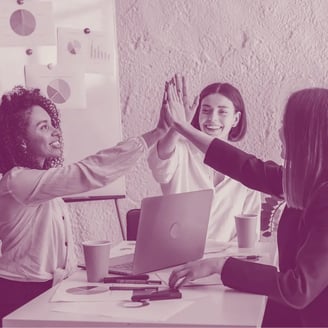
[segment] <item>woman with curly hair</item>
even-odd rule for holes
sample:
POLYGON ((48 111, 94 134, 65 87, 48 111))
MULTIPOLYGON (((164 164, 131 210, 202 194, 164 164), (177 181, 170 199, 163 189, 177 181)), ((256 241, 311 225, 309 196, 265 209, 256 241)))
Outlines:
POLYGON ((76 268, 71 227, 67 209, 61 197, 103 187, 126 173, 159 137, 162 131, 160 122, 155 129, 138 137, 129 139, 111 148, 105 149, 78 162, 63 167, 63 140, 61 131, 59 114, 54 103, 42 95, 38 89, 28 89, 18 86, 3 96, 0 108, 0 172, 2 176, 0 183, 0 240, 2 240, 2 255, 0 259, 0 318, 6 315, 46 290, 67 276, 76 268))

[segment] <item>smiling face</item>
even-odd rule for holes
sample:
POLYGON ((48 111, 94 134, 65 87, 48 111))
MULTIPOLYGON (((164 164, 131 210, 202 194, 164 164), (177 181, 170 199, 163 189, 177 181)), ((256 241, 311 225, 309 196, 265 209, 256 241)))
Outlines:
POLYGON ((215 93, 204 97, 200 105, 199 120, 199 125, 201 130, 207 134, 224 140, 228 140, 229 131, 238 124, 240 117, 240 112, 236 112, 233 103, 226 97, 219 93, 215 93))
POLYGON ((47 112, 40 106, 35 105, 30 108, 30 115, 29 119, 26 133, 27 141, 27 148, 30 155, 35 157, 40 166, 42 168, 44 163, 47 158, 56 157, 60 157, 62 153, 61 133, 59 129, 54 128, 51 123, 51 119, 47 112))

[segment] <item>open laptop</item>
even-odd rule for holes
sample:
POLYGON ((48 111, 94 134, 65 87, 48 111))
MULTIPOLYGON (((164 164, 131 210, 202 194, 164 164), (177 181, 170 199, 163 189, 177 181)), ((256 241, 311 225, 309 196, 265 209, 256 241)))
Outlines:
POLYGON ((174 266, 198 259, 203 256, 213 195, 213 189, 204 190, 174 194, 144 198, 141 203, 141 209, 136 242, 134 255, 121 257, 111 258, 109 264, 109 271, 124 274, 138 274, 150 272, 174 266), (128 259, 128 262, 122 264, 122 260, 128 259))

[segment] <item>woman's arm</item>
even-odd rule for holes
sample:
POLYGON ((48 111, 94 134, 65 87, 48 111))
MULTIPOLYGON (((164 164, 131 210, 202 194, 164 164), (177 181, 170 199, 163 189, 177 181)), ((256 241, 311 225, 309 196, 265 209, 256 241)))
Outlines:
MULTIPOLYGON (((221 258, 212 258, 204 259, 189 263, 174 270, 169 279, 169 286, 176 287, 182 280, 184 285, 190 281, 216 273, 221 274, 221 280, 225 286, 241 291, 255 294, 266 295, 274 301, 285 305, 292 308, 301 310, 313 305, 317 302, 317 309, 326 305, 328 300, 327 278, 328 272, 328 216, 327 197, 325 196, 325 204, 319 205, 315 211, 309 211, 305 220, 313 221, 308 227, 304 227, 297 232, 304 235, 298 239, 305 239, 297 248, 296 254, 292 256, 293 263, 288 263, 288 268, 279 272, 275 266, 258 263, 251 261, 242 260, 231 257, 227 259, 221 258)), ((295 231, 300 228, 296 224, 295 231)), ((291 250, 295 246, 292 243, 291 250)), ((324 193, 327 195, 328 189, 324 193)))
MULTIPOLYGON (((223 267, 221 274, 221 279, 225 285, 242 291, 266 295, 273 300, 296 309, 304 309, 316 301, 323 306, 327 304, 328 298, 327 282, 328 268, 328 216, 327 195, 328 189, 326 186, 312 206, 304 211, 307 213, 293 224, 295 224, 294 230, 298 237, 294 242, 301 242, 297 246, 296 254, 286 263, 287 267, 282 271, 278 272, 275 267, 260 264, 241 261, 237 259, 229 258, 223 267), (301 224, 302 228, 299 227, 299 221, 304 221, 305 225, 301 224)), ((285 209, 286 220, 289 219, 288 215, 289 209, 285 209)), ((290 247, 293 253, 294 244, 292 243, 290 247)), ((288 246, 283 251, 287 253, 289 252, 288 246)), ((282 254, 287 258, 288 254, 282 254)))
MULTIPOLYGON (((169 154, 167 154, 167 158, 163 158, 159 153, 159 144, 161 141, 158 141, 156 146, 152 147, 149 152, 148 159, 148 165, 152 172, 153 177, 158 183, 163 184, 168 184, 176 172, 177 168, 179 165, 180 152, 179 150, 180 146, 180 141, 177 140, 174 144, 174 150, 169 154)), ((169 132, 163 137, 162 141, 163 140, 171 133, 169 132)), ((174 133, 178 133, 174 131, 174 133)))
POLYGON ((147 146, 147 148, 149 148, 158 141, 161 136, 163 135, 164 131, 158 127, 154 129, 145 133, 141 136, 144 140, 147 146))
POLYGON ((281 198, 283 197, 282 178, 282 167, 271 161, 265 162, 219 139, 214 139, 210 144, 205 155, 204 163, 224 174, 242 183, 248 187, 265 193, 274 195, 281 198))
POLYGON ((56 197, 61 197, 84 192, 103 187, 127 173, 147 151, 146 143, 142 137, 135 137, 127 140, 107 149, 102 150, 93 155, 89 156, 78 162, 55 168, 51 168, 47 170, 41 170, 22 168, 16 168, 11 171, 8 180, 7 186, 11 194, 21 203, 28 204, 40 202, 52 199, 56 197))
POLYGON ((171 156, 174 152, 176 147, 176 143, 178 142, 179 136, 178 132, 173 129, 169 129, 169 130, 164 136, 164 137, 157 142, 157 152, 160 159, 165 160, 171 157, 171 156))

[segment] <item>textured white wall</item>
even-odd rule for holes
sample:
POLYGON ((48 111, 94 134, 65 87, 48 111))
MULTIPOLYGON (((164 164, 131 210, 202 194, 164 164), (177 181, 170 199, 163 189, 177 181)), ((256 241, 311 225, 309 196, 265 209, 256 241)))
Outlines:
MULTIPOLYGON (((119 54, 120 90, 124 138, 138 135, 154 127, 157 121, 162 95, 164 81, 170 78, 174 72, 179 71, 187 75, 190 82, 190 94, 195 96, 206 84, 216 81, 230 82, 240 89, 245 101, 248 113, 248 131, 244 140, 239 143, 240 147, 265 159, 280 161, 280 145, 277 132, 280 125, 281 115, 287 95, 294 90, 305 87, 316 86, 327 86, 327 75, 328 59, 326 46, 328 42, 328 1, 324 0, 116 0, 117 30, 119 54)), ((80 205, 73 205, 72 210, 84 223, 75 223, 75 229, 79 234, 78 239, 89 234, 88 229, 92 229, 92 235, 106 235, 115 240, 120 240, 119 230, 115 222, 114 207, 107 201, 95 205, 91 203, 80 211, 80 205), (98 221, 95 227, 91 221, 98 221)), ((160 193, 160 189, 152 177, 145 160, 141 160, 127 175, 127 199, 119 201, 123 218, 128 208, 138 207, 143 197, 160 193)))

